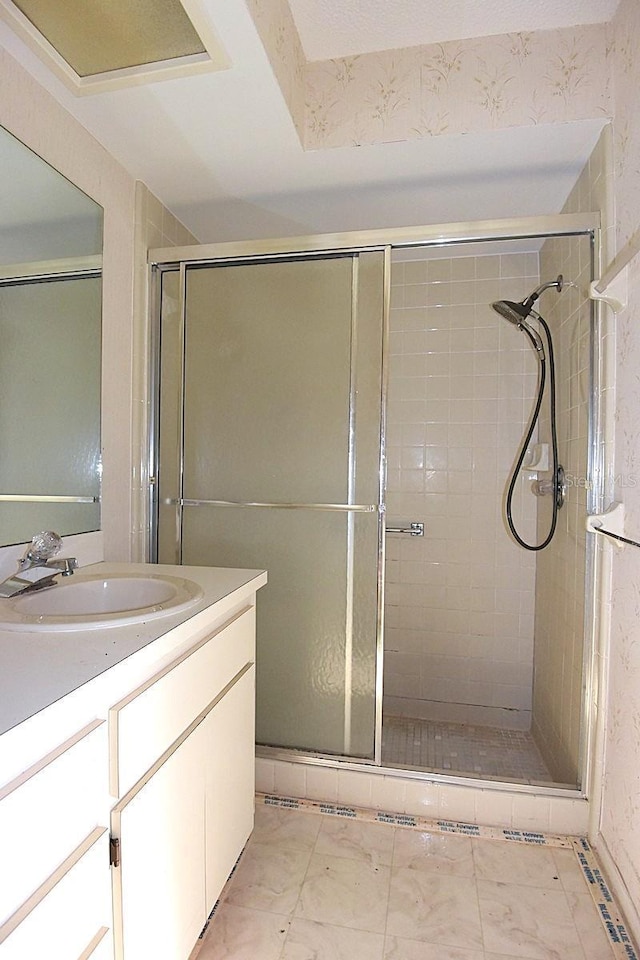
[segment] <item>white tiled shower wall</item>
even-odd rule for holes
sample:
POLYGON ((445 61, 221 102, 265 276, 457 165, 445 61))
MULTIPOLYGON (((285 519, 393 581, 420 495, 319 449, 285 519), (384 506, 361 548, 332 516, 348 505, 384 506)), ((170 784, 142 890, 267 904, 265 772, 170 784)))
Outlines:
MULTIPOLYGON (((496 299, 522 299, 539 284, 538 253, 508 252, 507 244, 494 243, 495 254, 467 257, 419 250, 398 251, 393 261, 387 447, 387 525, 424 520, 425 537, 387 535, 384 701, 385 714, 529 729, 531 716, 535 582, 535 556, 512 543, 503 521, 503 491, 527 422, 537 381, 537 360, 525 336, 490 308, 496 299)), ((523 475, 516 488, 514 516, 524 538, 535 541, 536 504, 523 475)))
MULTIPOLYGON (((585 647, 585 607, 588 421, 590 370, 589 336, 591 304, 587 297, 591 275, 591 249, 586 238, 571 243, 553 238, 545 242, 540 253, 541 276, 546 280, 562 273, 566 284, 561 295, 545 294, 543 314, 550 325, 556 347, 558 386, 558 424, 559 458, 568 476, 566 503, 559 513, 556 533, 549 547, 537 555, 533 735, 555 780, 575 784, 579 775, 583 710, 584 665, 589 651, 585 647)), ((608 210, 612 173, 608 152, 611 148, 611 129, 606 128, 561 212, 580 213, 608 210)), ((548 525, 548 503, 539 508, 539 524, 548 525)), ((603 350, 609 348, 604 337, 603 350)), ((540 428, 548 434, 548 426, 540 428)))

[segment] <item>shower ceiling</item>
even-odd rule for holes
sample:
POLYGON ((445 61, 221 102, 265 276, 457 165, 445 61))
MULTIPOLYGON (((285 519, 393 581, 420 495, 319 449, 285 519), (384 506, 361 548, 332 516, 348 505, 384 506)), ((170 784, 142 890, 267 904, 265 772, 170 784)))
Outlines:
MULTIPOLYGON (((558 212, 597 139, 606 118, 444 136, 355 147, 303 151, 270 63, 244 0, 201 0, 200 5, 212 24, 231 63, 231 68, 215 74, 171 80, 82 98, 75 97, 4 23, 0 22, 0 44, 31 72, 136 178, 142 180, 204 242, 466 220, 549 214, 558 212)), ((398 0, 381 6, 393 10, 392 24, 380 14, 384 40, 375 39, 381 0, 290 0, 306 47, 316 33, 320 45, 338 33, 337 15, 340 11, 340 42, 357 49, 360 36, 390 49, 407 43, 407 33, 414 44, 458 38, 481 29, 474 23, 476 0, 455 0, 452 18, 430 0, 398 0), (316 11, 326 20, 325 29, 308 24, 309 13, 316 11), (438 34, 423 32, 439 23, 438 34)), ((618 0, 571 0, 559 5, 547 0, 495 0, 481 6, 483 34, 530 28, 532 22, 554 26, 609 20, 618 0)))

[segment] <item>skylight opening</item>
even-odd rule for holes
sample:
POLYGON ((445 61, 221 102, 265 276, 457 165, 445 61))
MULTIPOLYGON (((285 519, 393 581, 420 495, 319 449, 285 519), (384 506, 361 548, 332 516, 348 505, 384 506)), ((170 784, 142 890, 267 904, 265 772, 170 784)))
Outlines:
POLYGON ((112 88, 227 67, 228 61, 201 5, 200 0, 108 0, 0 0, 0 14, 75 93, 100 92, 112 88))

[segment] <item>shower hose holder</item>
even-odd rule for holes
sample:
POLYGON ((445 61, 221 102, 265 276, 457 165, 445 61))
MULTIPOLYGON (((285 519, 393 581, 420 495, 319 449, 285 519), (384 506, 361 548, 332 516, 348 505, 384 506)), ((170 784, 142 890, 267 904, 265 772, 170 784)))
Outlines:
POLYGON ((535 495, 540 497, 547 496, 555 496, 558 510, 564 505, 567 487, 564 469, 560 464, 557 469, 555 477, 541 480, 535 480, 531 486, 535 495))

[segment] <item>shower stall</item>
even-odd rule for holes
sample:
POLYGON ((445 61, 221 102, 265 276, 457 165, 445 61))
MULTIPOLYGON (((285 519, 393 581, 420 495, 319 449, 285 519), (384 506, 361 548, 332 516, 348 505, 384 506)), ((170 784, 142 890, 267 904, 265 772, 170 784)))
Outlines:
POLYGON ((590 674, 590 559, 584 519, 597 503, 597 427, 594 401, 597 341, 588 288, 592 278, 597 232, 593 216, 563 216, 523 221, 152 251, 158 320, 154 345, 156 413, 151 454, 152 558, 162 563, 266 568, 270 579, 258 603, 257 740, 263 754, 328 764, 347 763, 473 780, 579 787, 584 771, 590 674), (521 323, 506 323, 500 300, 521 309, 521 323), (548 324, 551 342, 540 340, 548 324), (554 379, 555 404, 547 392, 554 379))

